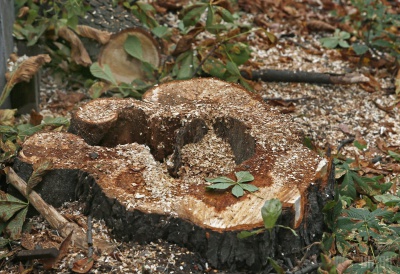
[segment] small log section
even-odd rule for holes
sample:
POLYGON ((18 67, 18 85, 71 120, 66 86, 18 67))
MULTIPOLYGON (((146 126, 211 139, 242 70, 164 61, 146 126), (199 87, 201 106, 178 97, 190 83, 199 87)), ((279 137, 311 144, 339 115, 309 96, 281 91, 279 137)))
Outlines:
MULTIPOLYGON (((103 218, 119 239, 143 242, 165 239, 198 252, 214 267, 219 269, 260 271, 267 266, 267 257, 301 258, 304 247, 321 239, 323 222, 322 209, 330 191, 327 184, 329 162, 301 144, 300 137, 289 117, 278 113, 265 104, 261 98, 234 84, 210 78, 200 78, 189 80, 168 82, 155 87, 145 93, 143 101, 131 99, 99 99, 91 101, 74 113, 68 133, 52 132, 36 134, 26 140, 19 156, 19 161, 30 165, 40 160, 52 159, 55 169, 77 171, 81 173, 75 184, 77 196, 87 203, 87 212, 98 218, 103 218), (256 179, 251 183, 260 189, 253 195, 248 193, 237 199, 229 191, 217 192, 206 191, 206 177, 227 176, 235 180, 234 172, 248 170, 256 179), (266 199, 280 198, 284 209, 278 223, 295 228, 301 237, 296 237, 287 229, 276 229, 241 240, 237 238, 237 232, 263 227, 260 210, 266 199)), ((45 177, 40 188, 43 196, 50 190, 55 195, 55 185, 45 177)))

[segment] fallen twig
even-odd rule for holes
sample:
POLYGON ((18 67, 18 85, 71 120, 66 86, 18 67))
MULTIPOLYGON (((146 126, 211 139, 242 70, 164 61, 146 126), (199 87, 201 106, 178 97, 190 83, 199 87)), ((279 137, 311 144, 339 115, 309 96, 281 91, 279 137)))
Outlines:
MULTIPOLYGON (((7 181, 13 185, 19 192, 25 196, 28 200, 43 217, 48 221, 50 225, 54 228, 64 237, 67 237, 73 230, 72 240, 74 241, 75 245, 83 249, 87 250, 88 246, 86 235, 87 234, 81 230, 83 229, 76 224, 71 222, 66 219, 52 206, 47 204, 40 196, 40 195, 33 191, 26 197, 25 195, 26 193, 27 185, 25 181, 19 177, 11 167, 5 167, 4 170, 7 176, 7 181)), ((97 239, 94 244, 95 246, 103 251, 110 251, 114 249, 114 246, 110 244, 110 243, 100 239, 97 239)))
POLYGON ((277 101, 290 102, 294 102, 302 100, 313 100, 317 98, 309 97, 293 98, 285 99, 281 97, 263 97, 263 100, 266 101, 277 101))
POLYGON ((363 75, 355 73, 351 73, 342 75, 325 73, 321 73, 300 71, 280 70, 276 70, 267 69, 263 70, 253 70, 250 75, 248 71, 242 70, 241 75, 245 78, 249 80, 261 80, 267 82, 295 82, 302 83, 325 84, 347 84, 362 83, 369 82, 369 78, 363 75))

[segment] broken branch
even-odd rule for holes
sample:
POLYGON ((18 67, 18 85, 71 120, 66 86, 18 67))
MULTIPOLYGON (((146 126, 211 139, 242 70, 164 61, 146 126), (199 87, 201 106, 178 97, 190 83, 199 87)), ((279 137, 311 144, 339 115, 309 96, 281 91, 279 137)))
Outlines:
MULTIPOLYGON (((25 196, 28 200, 35 208, 49 223, 52 227, 59 231, 60 234, 64 237, 66 237, 73 231, 72 239, 77 246, 83 249, 87 249, 88 245, 86 235, 82 230, 77 224, 70 222, 61 215, 53 206, 49 205, 41 198, 39 194, 33 191, 28 195, 26 197, 27 189, 27 185, 25 181, 19 177, 11 167, 5 167, 4 170, 7 176, 7 181, 13 185, 19 192, 25 196)), ((95 243, 102 250, 111 250, 115 248, 109 243, 103 240, 98 239, 95 243)))
POLYGON ((241 75, 245 78, 249 80, 261 80, 267 82, 295 82, 302 83, 325 84, 345 84, 362 83, 367 82, 370 80, 363 75, 354 73, 352 73, 341 75, 325 73, 321 73, 300 71, 280 70, 276 70, 266 69, 264 70, 256 70, 251 72, 251 76, 247 71, 242 70, 241 75))

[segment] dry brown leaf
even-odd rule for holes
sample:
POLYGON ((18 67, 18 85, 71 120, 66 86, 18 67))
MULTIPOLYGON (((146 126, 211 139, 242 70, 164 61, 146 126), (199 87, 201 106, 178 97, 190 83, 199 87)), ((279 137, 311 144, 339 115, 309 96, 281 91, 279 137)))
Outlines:
POLYGON ((40 125, 43 119, 43 115, 42 115, 34 110, 32 110, 30 114, 30 120, 29 122, 30 124, 35 126, 40 125))
POLYGON ((166 9, 167 10, 177 10, 182 9, 186 4, 187 6, 188 0, 157 0, 156 3, 157 5, 166 9))
POLYGON ((320 31, 335 31, 336 28, 328 23, 325 22, 320 20, 308 20, 310 21, 306 22, 306 25, 309 30, 320 31))
POLYGON ((339 274, 345 273, 343 272, 351 265, 353 261, 351 260, 345 260, 345 261, 341 263, 336 266, 336 269, 338 273, 339 274))
POLYGON ((69 234, 60 245, 59 250, 60 253, 59 254, 57 258, 52 258, 41 260, 41 261, 43 264, 44 269, 49 270, 53 268, 55 264, 59 262, 61 259, 67 255, 73 232, 72 230, 69 234))
POLYGON ((14 117, 17 111, 17 109, 0 109, 0 125, 13 126, 15 121, 15 117, 14 117))
POLYGON ((30 57, 19 64, 17 69, 7 77, 7 86, 12 86, 22 81, 29 82, 31 79, 45 63, 49 63, 51 60, 50 56, 47 54, 41 54, 39 55, 30 57))
POLYGON ((71 44, 71 59, 78 64, 86 67, 92 64, 92 62, 87 51, 86 50, 83 44, 77 35, 70 29, 66 27, 63 27, 59 29, 58 33, 60 37, 67 41, 71 44))
POLYGON ((33 235, 29 233, 22 233, 21 238, 21 246, 28 250, 33 250, 35 248, 35 244, 33 240, 33 235))
POLYGON ((204 30, 204 26, 201 24, 197 24, 195 28, 191 30, 188 34, 184 35, 178 42, 175 49, 172 54, 173 56, 177 56, 182 53, 191 49, 192 47, 192 43, 194 42, 194 38, 201 32, 204 30))
POLYGON ((94 259, 92 258, 86 258, 79 260, 75 262, 74 262, 72 270, 73 271, 77 273, 86 273, 90 271, 93 266, 94 262, 94 259))
POLYGON ((17 17, 20 18, 24 17, 25 16, 29 13, 30 8, 26 6, 22 7, 19 9, 17 17))
POLYGON ((110 39, 111 35, 112 34, 106 31, 102 31, 85 25, 78 25, 76 31, 78 35, 92 39, 93 39, 97 41, 102 44, 107 44, 110 39))

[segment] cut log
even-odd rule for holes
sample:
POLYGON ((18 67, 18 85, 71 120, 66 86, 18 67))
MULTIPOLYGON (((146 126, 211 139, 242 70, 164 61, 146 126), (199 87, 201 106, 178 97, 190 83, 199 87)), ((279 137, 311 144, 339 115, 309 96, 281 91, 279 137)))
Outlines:
POLYGON ((141 45, 142 59, 156 68, 160 65, 160 52, 158 43, 147 31, 142 28, 130 28, 119 32, 111 36, 109 42, 105 45, 103 47, 98 57, 98 61, 100 66, 108 65, 117 81, 124 83, 130 83, 136 79, 146 80, 145 74, 143 70, 141 61, 129 55, 124 48, 124 44, 129 35, 134 36, 138 38, 141 45))
MULTIPOLYGON (((29 165, 43 159, 51 159, 55 169, 79 169, 82 174, 78 183, 78 196, 86 201, 88 210, 94 217, 103 218, 116 236, 124 240, 151 241, 162 238, 199 252, 213 267, 234 270, 244 269, 258 271, 266 267, 268 257, 301 257, 302 248, 321 239, 323 222, 322 208, 331 190, 327 184, 327 160, 302 145, 301 140, 289 116, 284 116, 268 107, 260 98, 237 85, 219 80, 206 78, 165 83, 147 91, 142 102, 132 99, 100 99, 91 101, 74 113, 69 133, 48 132, 36 134, 26 140, 18 158, 29 165), (266 199, 279 198, 283 205, 283 213, 278 223, 295 228, 301 237, 296 237, 287 230, 277 229, 242 240, 237 238, 237 232, 263 227, 260 210, 266 199), (236 171, 248 171, 256 178, 251 183, 259 188, 255 195, 247 193, 236 199, 229 191, 219 192, 206 191, 206 177, 226 176, 233 179, 236 171)), ((51 188, 51 183, 44 178, 43 184, 51 188)))

